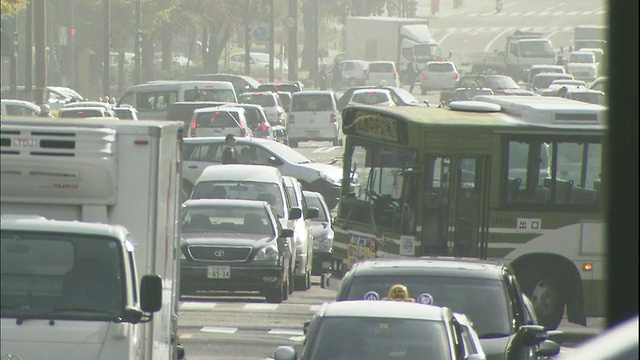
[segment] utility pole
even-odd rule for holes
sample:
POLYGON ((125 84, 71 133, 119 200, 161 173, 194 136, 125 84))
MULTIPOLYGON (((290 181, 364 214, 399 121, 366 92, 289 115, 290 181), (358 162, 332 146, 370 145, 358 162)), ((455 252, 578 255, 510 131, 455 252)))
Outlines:
POLYGON ((245 26, 245 75, 250 77, 250 65, 251 57, 250 59, 251 45, 251 29, 250 25, 251 17, 251 0, 247 0, 247 10, 245 13, 245 20, 244 18, 245 26))
POLYGON ((313 59, 311 64, 310 71, 310 78, 315 84, 319 84, 319 76, 318 78, 319 71, 318 67, 319 51, 319 0, 307 0, 311 1, 313 17, 312 25, 314 30, 312 52, 313 59))
POLYGON ((275 5, 275 0, 269 0, 269 11, 270 15, 269 26, 269 50, 268 48, 269 54, 269 81, 272 82, 275 80, 274 71, 274 66, 275 56, 274 52, 275 32, 275 11, 274 13, 275 5))
POLYGON ((293 19, 292 24, 289 28, 289 40, 288 73, 288 80, 293 81, 297 81, 297 68, 298 58, 297 35, 298 24, 297 17, 298 10, 297 7, 297 0, 289 0, 289 18, 293 19))
POLYGON ((104 96, 110 96, 110 0, 102 0, 104 7, 104 27, 103 60, 103 74, 102 89, 104 96))
POLYGON ((29 1, 26 10, 25 33, 25 89, 26 95, 28 100, 32 100, 33 74, 33 8, 32 1, 29 1))
POLYGON ((17 61, 18 41, 17 22, 17 18, 14 14, 14 30, 12 34, 13 36, 11 41, 13 42, 12 52, 10 56, 10 74, 11 72, 10 81, 10 88, 12 96, 17 97, 17 84, 18 80, 17 61))
POLYGON ((46 4, 47 0, 33 0, 34 20, 35 60, 35 89, 33 95, 34 102, 39 105, 46 104, 45 97, 45 93, 47 85, 46 37, 46 4))
POLYGON ((135 0, 135 16, 136 34, 134 52, 135 56, 134 71, 134 84, 138 84, 141 83, 141 57, 142 53, 141 49, 142 45, 141 17, 141 0, 135 0))

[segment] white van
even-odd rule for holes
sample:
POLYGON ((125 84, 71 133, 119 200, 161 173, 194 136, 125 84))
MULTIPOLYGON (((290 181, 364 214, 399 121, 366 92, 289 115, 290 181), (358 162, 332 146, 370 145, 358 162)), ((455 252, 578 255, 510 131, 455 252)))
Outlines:
POLYGON ((143 84, 135 85, 127 89, 124 94, 117 103, 117 107, 128 105, 135 107, 138 111, 139 119, 164 120, 167 116, 167 111, 168 105, 176 102, 209 101, 237 103, 237 97, 233 86, 230 82, 218 81, 153 81, 143 84))
POLYGON ((334 91, 301 91, 292 94, 292 109, 289 115, 287 131, 290 147, 297 147, 300 141, 332 141, 333 145, 337 146, 342 144, 341 126, 342 122, 341 114, 337 108, 337 100, 334 91))
POLYGON ((253 136, 248 125, 244 109, 237 107, 224 107, 214 107, 202 108, 194 110, 190 125, 190 137, 220 136, 224 136, 228 134, 232 134, 237 137, 253 136))

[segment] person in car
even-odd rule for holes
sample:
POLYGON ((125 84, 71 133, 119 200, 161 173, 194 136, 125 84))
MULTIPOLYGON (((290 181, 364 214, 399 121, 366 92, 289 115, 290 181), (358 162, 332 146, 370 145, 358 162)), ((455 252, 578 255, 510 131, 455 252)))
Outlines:
POLYGON ((223 150, 222 157, 222 164, 234 164, 238 163, 238 158, 235 150, 236 140, 233 134, 227 134, 225 141, 225 146, 223 150))

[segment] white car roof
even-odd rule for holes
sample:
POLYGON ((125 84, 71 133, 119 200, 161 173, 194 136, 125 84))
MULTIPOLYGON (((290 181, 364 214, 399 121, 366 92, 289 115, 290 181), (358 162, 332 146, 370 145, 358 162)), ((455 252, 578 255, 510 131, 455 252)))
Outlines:
POLYGON ((443 321, 446 314, 451 312, 446 308, 411 302, 390 301, 382 300, 377 301, 361 300, 354 300, 350 301, 342 301, 323 304, 317 314, 324 317, 358 317, 381 318, 416 319, 422 320, 443 321))
POLYGON ((226 164, 224 165, 211 165, 206 168, 205 169, 197 180, 198 183, 205 181, 241 181, 260 182, 279 183, 282 176, 278 169, 270 166, 262 165, 227 164, 226 164))

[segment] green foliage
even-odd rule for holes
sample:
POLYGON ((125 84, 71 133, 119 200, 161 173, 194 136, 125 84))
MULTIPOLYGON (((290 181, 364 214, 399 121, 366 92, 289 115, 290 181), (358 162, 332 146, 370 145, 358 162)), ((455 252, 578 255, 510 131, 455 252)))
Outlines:
POLYGON ((30 0, 0 0, 0 11, 3 16, 13 16, 17 14, 20 10, 25 9, 30 0))

